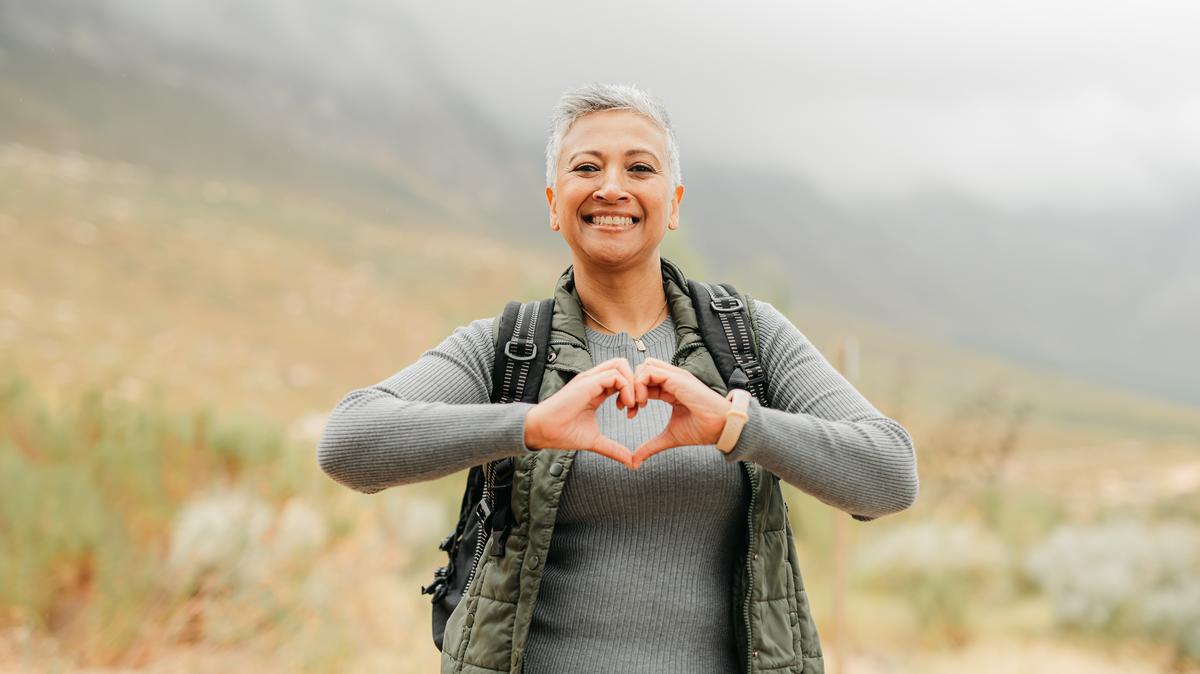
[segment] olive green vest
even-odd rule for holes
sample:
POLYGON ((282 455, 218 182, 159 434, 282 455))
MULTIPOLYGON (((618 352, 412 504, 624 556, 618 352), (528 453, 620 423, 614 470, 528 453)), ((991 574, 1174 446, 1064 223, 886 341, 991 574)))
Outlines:
MULTIPOLYGON (((544 562, 547 558, 560 500, 576 451, 545 450, 516 458, 511 507, 516 519, 502 558, 490 555, 497 538, 490 538, 467 593, 447 620, 441 659, 441 673, 485 674, 495 672, 520 673, 544 562)), ((749 486, 750 497, 746 517, 748 533, 742 566, 731 582, 730 609, 739 619, 738 649, 746 672, 823 673, 823 661, 817 633, 798 566, 792 531, 777 477, 755 463, 739 462, 749 486)), ((541 385, 539 401, 559 391, 572 376, 594 366, 586 345, 584 323, 571 267, 566 270, 556 286, 547 368, 541 385)), ((727 390, 704 343, 682 271, 663 259, 663 282, 678 338, 674 362, 723 395, 727 390)))

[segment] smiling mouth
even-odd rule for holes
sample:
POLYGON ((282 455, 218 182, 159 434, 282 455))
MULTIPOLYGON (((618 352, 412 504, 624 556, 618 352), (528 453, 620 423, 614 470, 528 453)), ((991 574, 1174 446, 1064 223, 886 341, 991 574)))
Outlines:
POLYGON ((586 223, 599 226, 608 227, 630 227, 640 222, 640 218, 633 216, 614 216, 592 215, 586 215, 582 217, 586 223))

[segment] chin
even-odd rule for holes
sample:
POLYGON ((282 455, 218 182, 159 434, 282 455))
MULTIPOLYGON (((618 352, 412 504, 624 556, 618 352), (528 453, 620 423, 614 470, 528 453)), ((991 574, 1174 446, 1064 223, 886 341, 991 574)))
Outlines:
POLYGON ((622 267, 638 261, 647 255, 646 249, 632 246, 619 244, 615 242, 607 242, 583 246, 578 250, 574 251, 577 257, 586 259, 600 265, 612 267, 622 267))

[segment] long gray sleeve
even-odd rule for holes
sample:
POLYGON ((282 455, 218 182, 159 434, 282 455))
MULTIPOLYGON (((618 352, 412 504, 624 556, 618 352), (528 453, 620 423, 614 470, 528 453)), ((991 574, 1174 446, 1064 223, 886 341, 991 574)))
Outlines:
POLYGON ((374 493, 388 487, 435 479, 485 462, 532 452, 524 444, 524 418, 531 405, 523 403, 500 405, 490 404, 491 373, 494 349, 491 333, 492 318, 478 320, 459 328, 436 347, 425 352, 416 362, 373 386, 352 391, 339 402, 330 415, 317 448, 319 466, 337 482, 365 493, 374 493))
POLYGON ((908 508, 917 498, 918 480, 915 450, 910 435, 900 424, 880 413, 839 373, 792 323, 769 303, 756 301, 761 354, 769 379, 768 394, 773 407, 765 409, 752 399, 748 420, 734 449, 725 457, 729 461, 748 460, 760 464, 779 477, 829 505, 855 515, 856 519, 867 520, 908 508))
MULTIPOLYGON (((317 450, 320 467, 341 484, 370 494, 392 486, 433 479, 491 460, 531 452, 523 445, 523 421, 530 404, 494 405, 489 403, 494 348, 489 317, 460 328, 405 369, 375 385, 348 393, 332 412, 317 450)), ((828 504, 866 520, 908 508, 919 492, 915 455, 911 437, 901 425, 883 415, 834 369, 810 341, 771 304, 756 300, 761 355, 769 377, 770 410, 751 402, 750 417, 736 446, 725 458, 729 461, 748 460, 761 464, 784 480, 828 504)))

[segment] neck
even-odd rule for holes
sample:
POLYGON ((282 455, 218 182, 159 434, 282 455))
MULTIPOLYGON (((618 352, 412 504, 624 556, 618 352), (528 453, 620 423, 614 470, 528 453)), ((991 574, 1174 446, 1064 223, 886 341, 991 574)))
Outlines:
POLYGON ((576 290, 586 311, 605 325, 598 325, 594 320, 587 320, 588 324, 597 329, 628 333, 635 336, 640 336, 657 325, 664 316, 663 308, 666 300, 663 284, 660 258, 657 254, 644 263, 624 268, 602 268, 575 260, 574 267, 574 277, 576 290))

